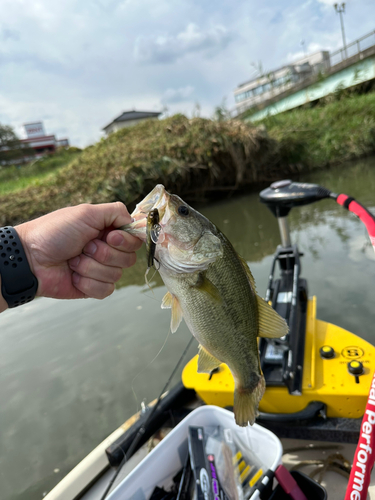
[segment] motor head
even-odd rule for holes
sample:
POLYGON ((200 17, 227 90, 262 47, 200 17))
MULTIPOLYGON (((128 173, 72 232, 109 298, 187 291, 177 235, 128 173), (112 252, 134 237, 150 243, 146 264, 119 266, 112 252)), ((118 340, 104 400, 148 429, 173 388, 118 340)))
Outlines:
POLYGON ((294 182, 290 180, 281 180, 271 184, 269 188, 264 189, 260 194, 260 201, 266 204, 268 207, 276 217, 286 217, 291 209, 292 208, 298 206, 306 205, 325 198, 332 197, 333 193, 329 190, 316 184, 294 182))

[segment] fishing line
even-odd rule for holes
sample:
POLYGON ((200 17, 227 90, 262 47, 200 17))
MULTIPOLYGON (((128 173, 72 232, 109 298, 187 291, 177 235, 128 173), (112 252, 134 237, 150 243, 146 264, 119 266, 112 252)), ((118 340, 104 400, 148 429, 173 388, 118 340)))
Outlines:
POLYGON ((133 379, 131 383, 131 389, 134 397, 135 399, 137 412, 138 410, 138 399, 134 389, 134 382, 138 376, 145 372, 153 363, 161 353, 165 346, 169 337, 170 333, 171 330, 169 329, 168 333, 165 339, 163 344, 156 355, 154 357, 143 370, 139 372, 133 379))
POLYGON ((128 455, 130 458, 135 451, 137 446, 145 432, 145 430, 152 417, 156 411, 160 403, 162 397, 167 390, 170 383, 178 369, 182 361, 189 349, 194 339, 192 335, 190 339, 171 374, 163 388, 155 404, 152 408, 144 424, 141 426, 128 449, 127 452, 124 452, 124 456, 115 473, 109 483, 102 496, 99 500, 104 500, 111 488, 114 482, 118 476, 123 466, 126 464, 128 455))

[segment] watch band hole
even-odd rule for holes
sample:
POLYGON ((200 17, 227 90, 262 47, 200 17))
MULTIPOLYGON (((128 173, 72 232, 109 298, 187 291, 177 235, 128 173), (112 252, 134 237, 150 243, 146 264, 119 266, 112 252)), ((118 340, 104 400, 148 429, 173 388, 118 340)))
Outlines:
POLYGON ((6 260, 4 263, 4 266, 8 266, 9 264, 8 260, 7 262, 6 260))
POLYGON ((17 244, 16 242, 12 242, 12 246, 14 247, 18 245, 17 244))
POLYGON ((3 244, 4 242, 4 244, 8 244, 8 240, 4 240, 3 244))
POLYGON ((3 253, 1 255, 2 258, 6 257, 6 255, 7 254, 3 253))
POLYGON ((12 265, 13 268, 16 268, 17 266, 16 262, 15 264, 14 262, 12 265))
POLYGON ((17 248, 15 251, 16 254, 19 254, 20 252, 17 248))
POLYGON ((12 250, 11 247, 7 247, 7 251, 10 252, 12 250))
POLYGON ((22 262, 23 259, 20 257, 18 257, 17 260, 18 262, 22 262))

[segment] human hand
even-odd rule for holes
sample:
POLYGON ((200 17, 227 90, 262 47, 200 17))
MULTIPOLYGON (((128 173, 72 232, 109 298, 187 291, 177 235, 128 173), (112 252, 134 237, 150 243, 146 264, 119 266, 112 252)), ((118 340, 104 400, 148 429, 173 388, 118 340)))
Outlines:
POLYGON ((114 292, 114 283, 121 278, 123 268, 131 267, 136 261, 135 251, 141 247, 142 241, 116 228, 129 223, 132 219, 123 203, 117 202, 95 205, 84 204, 61 209, 15 227, 23 245, 32 271, 39 281, 37 295, 62 299, 84 298, 89 297, 102 299, 114 292))

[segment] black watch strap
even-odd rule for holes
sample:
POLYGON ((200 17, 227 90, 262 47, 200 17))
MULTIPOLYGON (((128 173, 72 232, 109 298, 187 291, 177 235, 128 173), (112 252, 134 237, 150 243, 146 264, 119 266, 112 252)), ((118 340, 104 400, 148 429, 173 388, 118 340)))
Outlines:
POLYGON ((4 298, 8 304, 9 308, 16 307, 34 299, 38 286, 38 282, 31 270, 24 250, 20 239, 16 231, 13 227, 8 226, 0 228, 0 260, 1 290, 4 298))

